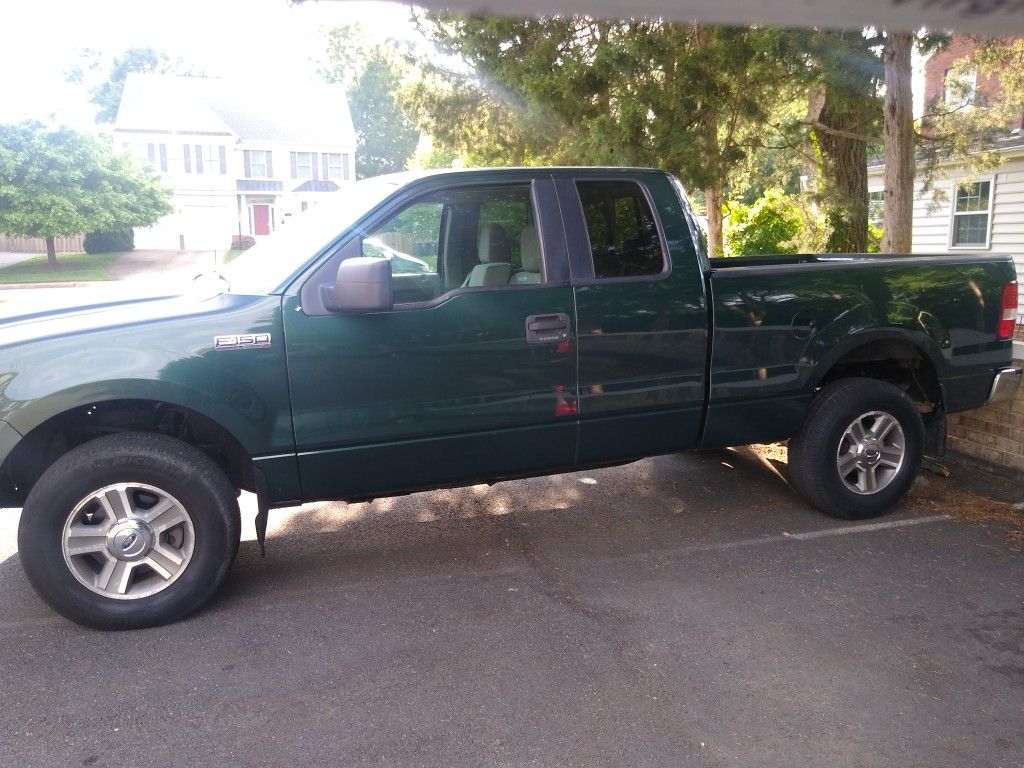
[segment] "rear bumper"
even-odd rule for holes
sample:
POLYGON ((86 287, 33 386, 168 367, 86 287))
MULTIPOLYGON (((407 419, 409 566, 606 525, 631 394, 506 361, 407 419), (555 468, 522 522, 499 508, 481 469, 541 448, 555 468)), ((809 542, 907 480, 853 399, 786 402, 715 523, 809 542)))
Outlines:
POLYGON ((1012 367, 1008 367, 997 371, 991 388, 987 402, 990 403, 1012 400, 1015 396, 1020 386, 1022 377, 1024 370, 1012 367))

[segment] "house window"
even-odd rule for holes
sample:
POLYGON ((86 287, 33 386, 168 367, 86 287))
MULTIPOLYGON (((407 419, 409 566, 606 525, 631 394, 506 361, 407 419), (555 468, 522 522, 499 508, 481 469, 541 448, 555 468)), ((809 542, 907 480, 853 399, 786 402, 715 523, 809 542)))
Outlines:
POLYGON ((200 145, 196 144, 194 147, 196 173, 215 174, 226 175, 226 148, 220 145, 200 145))
POLYGON ((246 178, 272 178, 270 151, 263 150, 246 150, 246 178))
POLYGON ((883 190, 869 192, 868 207, 868 219, 871 226, 879 228, 883 227, 884 217, 884 204, 885 192, 883 190))
POLYGON ((992 184, 991 180, 963 183, 956 187, 953 208, 951 234, 951 246, 983 248, 988 246, 991 217, 991 198, 992 184))
POLYGON ((944 76, 944 90, 943 99, 946 106, 956 108, 973 106, 977 93, 977 73, 974 69, 957 74, 951 69, 946 69, 944 76))
POLYGON ((314 154, 310 152, 291 152, 292 179, 314 179, 314 154))
POLYGON ((340 153, 323 153, 324 178, 328 180, 347 180, 348 177, 346 165, 347 156, 340 153))

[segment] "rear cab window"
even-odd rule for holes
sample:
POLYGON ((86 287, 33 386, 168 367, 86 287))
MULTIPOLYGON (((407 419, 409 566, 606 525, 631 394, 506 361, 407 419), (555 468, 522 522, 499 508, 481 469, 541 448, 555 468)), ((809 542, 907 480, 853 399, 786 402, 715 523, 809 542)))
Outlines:
POLYGON ((656 219, 643 189, 637 182, 622 180, 576 181, 592 256, 595 280, 662 276, 667 270, 667 261, 656 219))

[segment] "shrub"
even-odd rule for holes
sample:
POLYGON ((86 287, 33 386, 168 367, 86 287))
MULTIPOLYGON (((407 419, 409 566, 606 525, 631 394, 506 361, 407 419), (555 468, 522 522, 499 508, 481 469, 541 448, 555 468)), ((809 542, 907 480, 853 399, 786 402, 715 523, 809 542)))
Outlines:
POLYGON ((730 256, 781 254, 793 254, 798 252, 795 239, 801 231, 803 224, 798 201, 778 189, 769 189, 762 198, 749 206, 736 202, 730 202, 728 209, 728 218, 724 228, 725 252, 730 256))
POLYGON ((249 235, 232 235, 231 248, 235 250, 246 250, 254 246, 256 241, 254 237, 249 235))
POLYGON ((84 248, 86 253, 91 254, 130 251, 134 249, 134 232, 132 228, 104 231, 87 234, 84 239, 84 248))

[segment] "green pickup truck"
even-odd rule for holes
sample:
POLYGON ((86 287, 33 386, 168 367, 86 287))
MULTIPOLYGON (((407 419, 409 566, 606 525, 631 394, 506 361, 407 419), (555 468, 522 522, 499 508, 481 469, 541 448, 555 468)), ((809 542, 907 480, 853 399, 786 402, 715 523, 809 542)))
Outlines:
POLYGON ((668 452, 789 439, 790 481, 813 505, 840 518, 867 518, 891 509, 910 487, 924 453, 944 450, 946 415, 1014 396, 1021 374, 1009 365, 1018 294, 1010 257, 970 254, 894 256, 830 255, 709 260, 686 195, 671 175, 646 169, 530 168, 406 174, 356 182, 287 224, 220 272, 197 277, 192 295, 43 312, 0 320, 0 507, 23 506, 18 539, 22 565, 35 589, 55 610, 80 623, 101 628, 134 628, 178 620, 204 603, 223 581, 239 546, 239 492, 258 496, 257 530, 262 547, 268 509, 316 500, 355 500, 621 463, 668 452))

